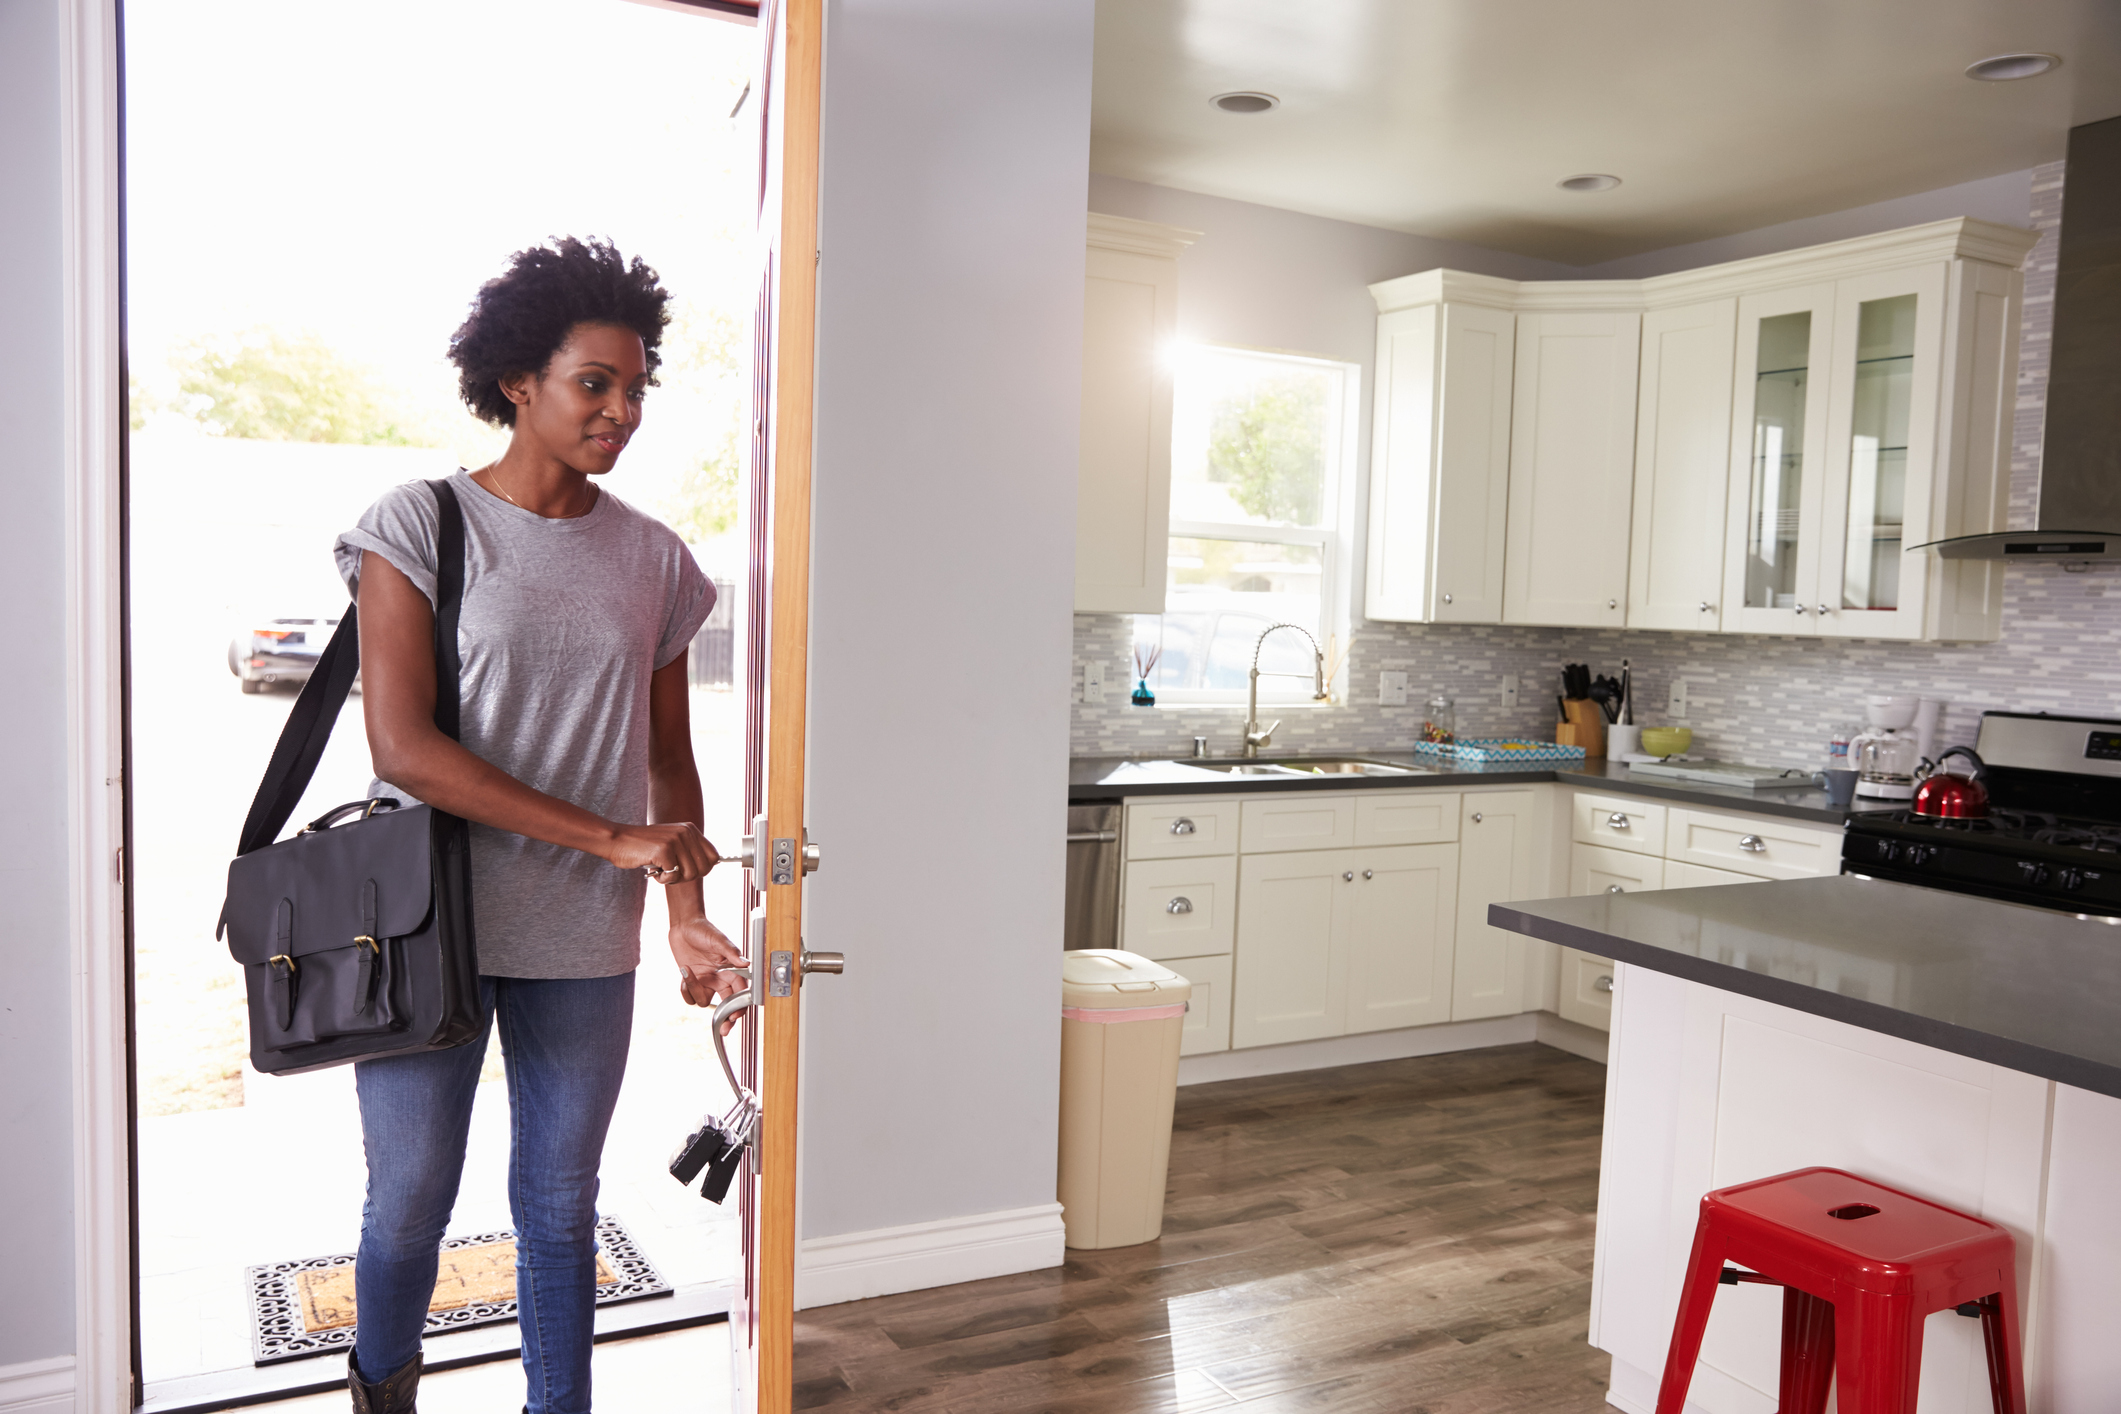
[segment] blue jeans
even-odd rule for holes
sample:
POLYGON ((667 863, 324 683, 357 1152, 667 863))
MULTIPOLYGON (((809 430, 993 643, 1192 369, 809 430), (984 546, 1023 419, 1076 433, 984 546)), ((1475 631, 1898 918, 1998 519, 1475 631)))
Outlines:
POLYGON ((366 1382, 381 1382, 417 1354, 438 1268, 439 1248, 458 1190, 479 1074, 489 1034, 498 1022, 511 1112, 510 1203, 516 1230, 518 1315, 530 1414, 590 1414, 590 1360, 593 1325, 599 1160, 626 1066, 636 979, 629 973, 594 979, 480 978, 480 1001, 488 1023, 475 1040, 452 1049, 358 1062, 355 1070, 369 1176, 356 1266, 357 1368, 366 1382))

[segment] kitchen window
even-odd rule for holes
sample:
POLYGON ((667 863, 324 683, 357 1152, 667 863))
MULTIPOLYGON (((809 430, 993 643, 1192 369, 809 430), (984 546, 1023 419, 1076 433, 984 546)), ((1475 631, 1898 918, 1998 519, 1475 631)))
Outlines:
MULTIPOLYGON (((1330 634, 1344 629, 1342 498, 1354 445, 1359 366, 1319 359, 1210 346, 1182 348, 1175 373, 1170 535, 1165 613, 1136 617, 1137 659, 1159 654, 1147 680, 1161 702, 1176 703, 1244 702, 1255 643, 1269 626, 1283 621, 1303 627, 1324 647, 1330 634)), ((1260 658, 1261 672, 1312 673, 1312 652, 1300 635, 1285 632, 1268 639, 1260 658)), ((1310 701, 1309 682, 1262 676, 1262 702, 1310 701)))

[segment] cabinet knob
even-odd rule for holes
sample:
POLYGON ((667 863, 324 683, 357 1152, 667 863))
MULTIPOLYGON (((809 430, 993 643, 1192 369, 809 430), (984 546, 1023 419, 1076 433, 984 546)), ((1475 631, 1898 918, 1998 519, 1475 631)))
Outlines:
POLYGON ((1593 990, 1603 993, 1611 993, 1614 989, 1613 978, 1609 975, 1601 975, 1594 979, 1593 990))
POLYGON ((1364 869, 1361 876, 1366 880, 1371 880, 1373 877, 1373 871, 1370 869, 1364 869))
POLYGON ((1343 881, 1352 882, 1354 878, 1354 871, 1344 871, 1343 876, 1343 881))
POLYGON ((1703 613, 1714 612, 1714 606, 1708 601, 1705 600, 1700 602, 1699 611, 1703 613))
POLYGON ((1447 592, 1442 595, 1442 601, 1446 606, 1454 603, 1453 596, 1447 592))
POLYGON ((1193 910, 1193 906, 1189 899, 1183 896, 1175 896, 1166 904, 1166 913, 1173 915, 1181 915, 1190 914, 1193 910))
POLYGON ((1195 823, 1188 817, 1179 817, 1173 821, 1170 827, 1170 833, 1176 836, 1190 835, 1196 832, 1195 823))
POLYGON ((1799 604, 1794 606, 1794 611, 1797 615, 1801 616, 1805 615, 1809 612, 1807 606, 1799 604))
POLYGON ((1741 850, 1752 853, 1764 853, 1767 849, 1767 844, 1761 837, 1755 834, 1746 834, 1738 842, 1738 846, 1741 850))
POLYGON ((1608 603, 1609 610, 1613 609, 1617 609, 1618 606, 1616 598, 1609 598, 1608 603))
POLYGON ((1631 823, 1628 815, 1621 812, 1610 813, 1607 823, 1609 827, 1617 831, 1626 831, 1631 829, 1631 823))
POLYGON ((1817 607, 1817 612, 1822 618, 1828 615, 1831 611, 1831 606, 1823 603, 1817 607))
POLYGON ((1618 883, 1607 886, 1605 892, 1608 894, 1620 894, 1625 892, 1624 887, 1618 883))
POLYGON ((1481 812, 1474 812, 1470 818, 1472 823, 1476 825, 1482 823, 1484 817, 1481 812))

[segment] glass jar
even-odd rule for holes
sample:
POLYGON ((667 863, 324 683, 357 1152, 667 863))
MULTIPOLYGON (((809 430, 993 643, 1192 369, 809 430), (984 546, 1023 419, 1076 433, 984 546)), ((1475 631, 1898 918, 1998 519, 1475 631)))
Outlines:
POLYGON ((1441 695, 1430 698, 1426 704, 1424 717, 1419 740, 1429 743, 1447 745, 1455 743, 1456 736, 1455 704, 1453 699, 1441 695))

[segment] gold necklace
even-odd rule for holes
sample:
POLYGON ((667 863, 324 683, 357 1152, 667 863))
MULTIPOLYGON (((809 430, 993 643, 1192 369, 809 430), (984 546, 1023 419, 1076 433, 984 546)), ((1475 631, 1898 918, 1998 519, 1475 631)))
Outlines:
POLYGON ((483 469, 489 477, 496 489, 513 505, 520 509, 526 509, 506 490, 505 486, 499 481, 497 469, 497 462, 483 469))

